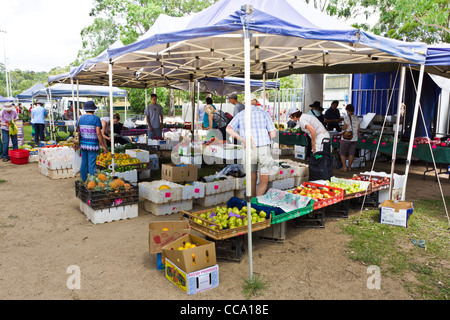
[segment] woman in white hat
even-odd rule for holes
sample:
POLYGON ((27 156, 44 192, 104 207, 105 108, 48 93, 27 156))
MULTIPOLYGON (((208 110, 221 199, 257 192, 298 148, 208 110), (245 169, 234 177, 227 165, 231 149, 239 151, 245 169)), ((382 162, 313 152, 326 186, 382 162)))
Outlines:
POLYGON ((17 134, 13 135, 9 135, 9 133, 11 122, 18 120, 18 115, 14 106, 10 104, 4 105, 0 114, 1 126, 2 133, 3 147, 2 153, 3 161, 5 162, 10 160, 9 155, 9 142, 11 137, 13 149, 18 149, 17 134))

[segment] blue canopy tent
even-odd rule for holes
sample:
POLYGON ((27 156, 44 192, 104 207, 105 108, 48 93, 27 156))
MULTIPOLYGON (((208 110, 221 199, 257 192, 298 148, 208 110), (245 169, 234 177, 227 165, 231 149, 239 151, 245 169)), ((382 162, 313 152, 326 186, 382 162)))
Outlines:
POLYGON ((15 100, 12 98, 6 98, 2 96, 0 96, 0 103, 14 102, 13 101, 15 100))
POLYGON ((37 83, 31 87, 30 88, 15 96, 15 98, 19 100, 19 101, 30 100, 32 99, 33 95, 32 95, 34 91, 41 89, 45 89, 45 85, 41 83, 37 83))
MULTIPOLYGON (((51 95, 53 97, 67 97, 72 95, 72 86, 68 84, 60 83, 47 88, 37 90, 33 91, 32 96, 33 98, 38 97, 46 97, 51 95)), ((79 85, 78 92, 79 96, 86 97, 106 97, 110 95, 110 89, 104 86, 79 85)), ((126 97, 127 95, 126 90, 115 87, 113 87, 112 93, 114 97, 126 97)))
MULTIPOLYGON (((245 78, 245 121, 246 131, 251 129, 250 86, 250 78, 259 79, 281 77, 294 73, 343 73, 360 73, 365 68, 365 72, 374 72, 386 67, 407 63, 424 64, 427 48, 425 44, 404 42, 380 37, 346 25, 336 19, 326 15, 303 2, 292 0, 269 1, 253 0, 222 0, 202 11, 182 19, 165 17, 157 20, 148 34, 134 43, 118 48, 110 48, 103 62, 78 67, 71 72, 72 79, 88 79, 90 75, 103 75, 105 84, 112 85, 117 73, 119 79, 128 79, 145 87, 158 86, 166 86, 177 81, 193 81, 208 77, 220 77, 236 76, 245 78), (165 31, 159 24, 164 21, 170 21, 170 28, 165 31)), ((250 161, 246 161, 247 194, 251 194, 250 161)), ((252 279, 251 237, 248 237, 250 275, 252 279)), ((250 159, 251 148, 246 148, 245 158, 250 159)), ((250 135, 246 135, 246 145, 251 145, 250 135)), ((252 205, 247 198, 248 211, 252 205)), ((248 227, 251 234, 251 222, 248 227)))
MULTIPOLYGON (((198 92, 209 93, 219 96, 225 96, 230 94, 234 92, 239 93, 243 92, 245 88, 245 84, 244 79, 240 78, 230 77, 223 78, 205 78, 198 80, 198 92)), ((263 88, 268 89, 279 89, 280 85, 278 81, 267 81, 265 82, 257 80, 252 80, 250 84, 252 92, 263 88)), ((171 86, 173 88, 186 91, 189 90, 189 84, 188 80, 183 82, 179 82, 171 86)))

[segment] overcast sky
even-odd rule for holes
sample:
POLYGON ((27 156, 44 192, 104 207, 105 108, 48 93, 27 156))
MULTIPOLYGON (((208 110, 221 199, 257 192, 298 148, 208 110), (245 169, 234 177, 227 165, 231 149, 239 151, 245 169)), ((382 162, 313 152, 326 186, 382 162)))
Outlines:
POLYGON ((34 71, 48 71, 55 67, 65 67, 75 60, 78 52, 81 48, 81 38, 80 33, 83 28, 91 24, 93 20, 89 13, 93 6, 93 0, 0 0, 0 30, 8 32, 4 33, 0 32, 0 62, 5 63, 4 47, 6 47, 7 66, 9 70, 16 69, 34 71))

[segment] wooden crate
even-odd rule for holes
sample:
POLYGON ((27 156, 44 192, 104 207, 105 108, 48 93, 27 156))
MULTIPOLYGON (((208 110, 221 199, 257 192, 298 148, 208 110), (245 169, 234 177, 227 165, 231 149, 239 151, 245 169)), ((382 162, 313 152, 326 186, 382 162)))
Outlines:
MULTIPOLYGON (((220 230, 216 230, 212 229, 208 226, 201 225, 194 221, 194 219, 199 219, 205 222, 209 225, 219 225, 215 223, 200 217, 200 214, 209 212, 216 209, 214 208, 211 209, 204 210, 193 213, 186 211, 180 211, 181 218, 187 218, 192 229, 196 230, 201 233, 215 240, 222 240, 246 234, 248 233, 248 227, 249 226, 245 225, 231 229, 228 228, 220 230)), ((265 220, 261 222, 253 223, 251 226, 252 232, 258 231, 267 228, 271 225, 271 217, 269 213, 265 220)))

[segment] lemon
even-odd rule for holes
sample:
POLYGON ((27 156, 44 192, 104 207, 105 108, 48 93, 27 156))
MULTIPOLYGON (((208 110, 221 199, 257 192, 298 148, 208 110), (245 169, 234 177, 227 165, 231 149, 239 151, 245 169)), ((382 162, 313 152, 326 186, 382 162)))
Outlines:
POLYGON ((160 190, 170 189, 170 187, 166 185, 162 185, 157 189, 160 190))
POLYGON ((192 244, 190 242, 186 242, 184 248, 186 249, 190 248, 192 244))

